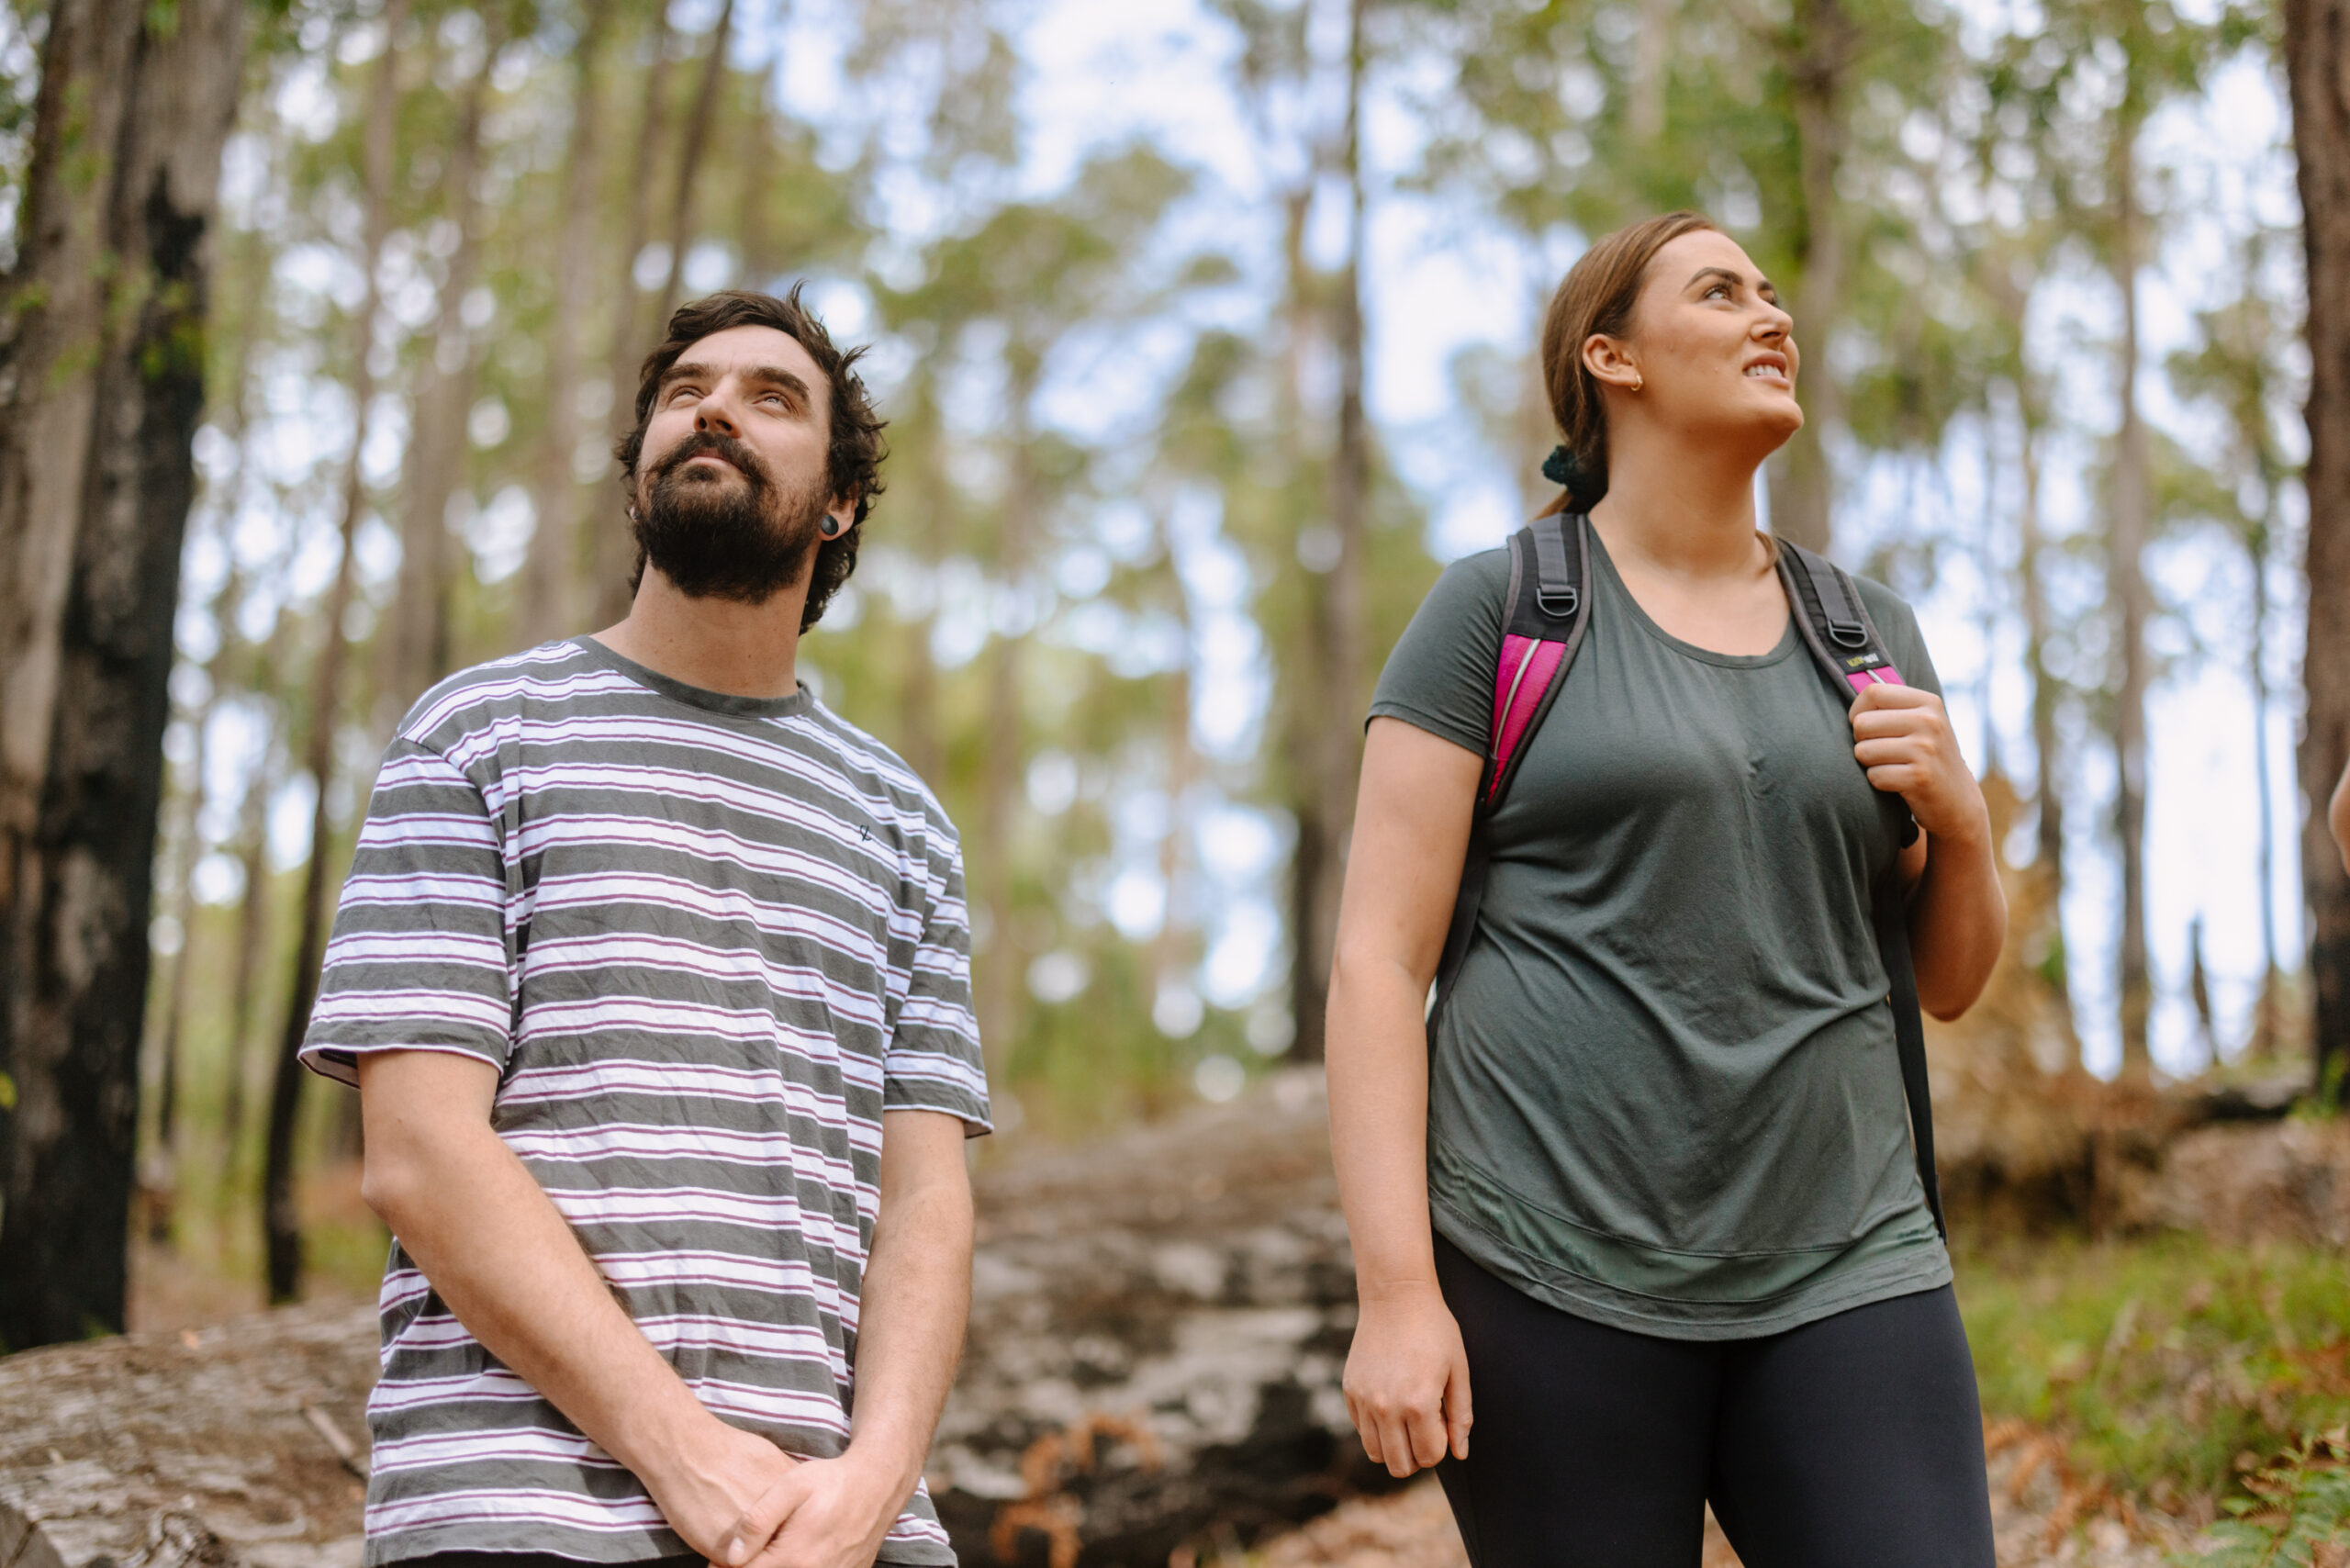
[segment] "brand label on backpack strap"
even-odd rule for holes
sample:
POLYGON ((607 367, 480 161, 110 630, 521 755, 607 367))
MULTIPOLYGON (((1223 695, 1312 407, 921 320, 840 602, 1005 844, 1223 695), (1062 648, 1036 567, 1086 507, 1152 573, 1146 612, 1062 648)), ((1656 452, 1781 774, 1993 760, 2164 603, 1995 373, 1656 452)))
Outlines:
POLYGON ((1874 684, 1906 685, 1897 669, 1883 655, 1868 654, 1843 661, 1847 667, 1846 678, 1856 692, 1874 684))

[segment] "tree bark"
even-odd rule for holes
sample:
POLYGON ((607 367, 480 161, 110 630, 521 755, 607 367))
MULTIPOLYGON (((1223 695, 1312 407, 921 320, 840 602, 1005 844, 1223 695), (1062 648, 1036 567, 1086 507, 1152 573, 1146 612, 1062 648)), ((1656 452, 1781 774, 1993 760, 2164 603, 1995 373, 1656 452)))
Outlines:
POLYGON ((1807 352, 1801 379, 1807 419, 1768 474, 1772 532, 1816 551, 1826 551, 1831 536, 1832 476, 1823 442, 1841 416, 1841 397, 1828 364, 1830 342, 1842 301, 1845 242, 1837 180, 1847 140, 1843 97, 1859 30, 1840 0, 1797 0, 1792 32, 1781 45, 1782 64, 1790 80, 1791 102, 1797 140, 1803 214, 1793 313, 1798 341, 1807 352))
POLYGON ((17 263, 0 286, 0 823, 7 853, 0 861, 0 898, 14 896, 46 776, 59 672, 59 640, 83 493, 106 287, 102 259, 110 248, 107 195, 114 177, 140 28, 138 9, 100 0, 58 0, 50 6, 17 233, 17 263))
POLYGON ((2310 967, 2315 998, 2315 1074, 2320 1089, 2338 1095, 2342 1064, 2350 1060, 2350 880, 2326 825, 2327 802, 2350 751, 2350 0, 2284 0, 2285 63, 2292 108, 2306 252, 2311 378, 2306 414, 2311 443, 2305 475, 2309 517, 2306 569, 2309 587, 2304 669, 2307 711, 2298 766, 2307 805, 2301 844, 2303 882, 2311 921, 2310 967))
MULTIPOLYGON (((48 143, 48 153, 82 162, 105 147, 96 183, 73 190, 69 176, 31 182, 41 203, 88 201, 92 214, 70 218, 45 206, 26 231, 48 262, 80 247, 39 231, 51 223, 80 233, 93 218, 104 234, 100 316, 41 323, 52 352, 71 330, 93 354, 87 381, 58 374, 66 361, 11 358, 11 375, 39 375, 54 401, 0 416, 0 425, 35 442, 54 429, 72 451, 33 446, 41 465, 71 454, 73 485, 0 482, 0 494, 61 504, 71 554, 50 644, 17 642, 40 618, 9 617, 10 649, 52 673, 9 693, 6 724, 46 723, 37 810, 25 837, 11 834, 7 1065, 20 1095, 6 1129, 5 1210, 0 1210, 0 1338, 22 1347, 123 1323, 128 1203, 136 1149, 139 1052, 150 962, 147 936, 182 540, 196 481, 190 443, 204 404, 207 245, 221 151, 241 84, 242 8, 229 0, 182 0, 165 26, 139 27, 118 75, 125 105, 100 142, 95 106, 110 95, 77 70, 98 52, 62 61, 67 80, 41 86, 45 112, 90 117, 48 143), (61 405, 79 397, 85 411, 74 419, 61 405), (37 686, 50 683, 46 715, 37 686)), ((48 571, 48 549, 1 521, 14 560, 48 571)), ((65 5, 52 14, 52 37, 95 43, 65 5)))
POLYGON ((1299 851, 1295 869, 1298 967, 1292 1058, 1317 1061, 1325 1055, 1327 992, 1360 757, 1360 677, 1364 657, 1363 599, 1371 467, 1370 440, 1364 402, 1365 330, 1362 297, 1366 214, 1360 135, 1361 100, 1366 62, 1363 19, 1367 0, 1351 0, 1347 49, 1347 95, 1340 153, 1349 202, 1349 252, 1338 282, 1332 326, 1337 362, 1338 406, 1326 504, 1337 549, 1327 571, 1308 575, 1309 624, 1319 678, 1310 722, 1310 809, 1299 820, 1299 851))
POLYGON ((2118 969, 2121 1062, 2124 1075, 2143 1079, 2153 1072, 2147 1029, 2153 996, 2145 930, 2144 823, 2147 790, 2145 705, 2150 672, 2144 635, 2152 601, 2142 563, 2153 507, 2152 444, 2135 397, 2141 339, 2136 288, 2140 220, 2134 186, 2136 116, 2125 108, 2115 129, 2113 165, 2115 223, 2111 273, 2122 304, 2122 327, 2116 376, 2121 420, 2116 438, 2109 538, 2109 579, 2119 658, 2113 731, 2117 774, 2115 820, 2121 861, 2122 902, 2118 969))
POLYGON ((579 325, 586 314, 598 175, 601 165, 601 59, 610 28, 612 0, 588 0, 575 56, 574 106, 564 174, 564 207, 555 270, 554 308, 548 343, 543 431, 533 467, 532 494, 535 526, 522 579, 520 621, 525 643, 533 645, 573 632, 579 496, 574 467, 578 442, 579 325))
POLYGON ((463 320, 463 305, 480 274, 483 216, 478 188, 485 111, 491 73, 504 38, 493 24, 481 41, 481 62, 463 91, 443 187, 445 203, 460 236, 441 286, 431 352, 419 364, 412 430, 405 456, 401 530, 402 552, 396 593, 386 632, 375 730, 387 734, 412 702, 452 667, 450 607, 454 563, 447 515, 466 463, 468 417, 478 380, 476 335, 463 320))
POLYGON ((306 764, 316 790, 301 899, 290 995, 273 1075, 264 1157, 263 1218, 267 1291, 273 1302, 291 1301, 299 1294, 302 1243, 293 1186, 294 1140, 305 1073, 297 1058, 317 991, 322 958, 328 858, 332 850, 330 801, 347 642, 344 624, 352 589, 355 537, 366 500, 362 460, 375 389, 369 362, 380 301, 379 278, 386 237, 396 124, 398 37, 408 10, 407 0, 387 0, 384 17, 385 40, 369 93, 364 137, 365 201, 362 251, 364 283, 362 303, 352 327, 350 382, 354 424, 342 487, 339 562, 319 616, 319 645, 313 671, 306 764))
MULTIPOLYGON (((670 38, 666 6, 655 6, 649 63, 627 187, 629 204, 618 253, 608 372, 611 396, 610 431, 616 442, 633 430, 637 369, 652 344, 644 339, 633 268, 650 232, 653 176, 658 147, 665 134, 670 38)), ((633 537, 619 508, 608 502, 588 509, 593 619, 598 627, 614 624, 628 615, 634 595, 629 580, 635 557, 633 537)))

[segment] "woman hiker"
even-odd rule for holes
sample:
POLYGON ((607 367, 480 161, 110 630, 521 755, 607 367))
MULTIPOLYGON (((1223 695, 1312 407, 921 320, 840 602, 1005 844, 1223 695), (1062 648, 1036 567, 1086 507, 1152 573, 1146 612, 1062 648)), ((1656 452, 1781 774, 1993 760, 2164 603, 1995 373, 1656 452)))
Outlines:
POLYGON ((1754 514, 1755 472, 1800 426, 1793 321, 1743 249, 1697 214, 1637 223, 1603 240, 1574 265, 1550 305, 1541 347, 1546 387, 1564 443, 1547 466, 1581 588, 1545 599, 1546 614, 1590 601, 1547 714, 1531 729, 1495 674, 1534 547, 1470 556, 1446 570, 1393 652, 1372 703, 1329 998, 1327 1061, 1334 1147, 1361 1299, 1344 1394, 1368 1455, 1398 1477, 1437 1467, 1476 1567, 1696 1568, 1707 1501, 1748 1568, 1993 1568, 1978 1396, 1936 1209, 1918 1171, 1896 1033, 1910 972, 1923 1011, 1953 1019, 1975 999, 2001 946, 2006 919, 1982 797, 1959 752, 1913 612, 1886 588, 1841 577, 1849 632, 1882 640, 1841 690, 1754 514), (1483 868, 1461 954, 1427 1014, 1465 866, 1483 868), (1490 812, 1496 707, 1524 750, 1490 812), (1879 907, 1913 956, 1880 958, 1879 907))

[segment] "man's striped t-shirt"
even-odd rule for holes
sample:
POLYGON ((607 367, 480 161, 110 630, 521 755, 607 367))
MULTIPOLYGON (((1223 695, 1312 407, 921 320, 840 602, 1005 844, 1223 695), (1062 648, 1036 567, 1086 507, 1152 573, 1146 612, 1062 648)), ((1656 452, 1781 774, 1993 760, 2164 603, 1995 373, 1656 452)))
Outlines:
MULTIPOLYGON (((730 697, 682 686, 581 637, 453 676, 419 700, 387 749, 343 894, 303 1057, 313 1070, 352 1083, 357 1053, 420 1048, 472 1055, 499 1070, 492 1125, 551 1196, 621 1305, 712 1413, 804 1457, 832 1457, 846 1447, 861 1281, 875 1226, 883 1111, 937 1110, 986 1132, 989 1106, 968 987, 968 928, 959 843, 935 799, 897 757, 802 691, 778 700, 730 697)), ((382 1377, 372 1396, 366 1561, 372 1566, 444 1551, 543 1551, 593 1562, 630 1562, 684 1552, 642 1485, 466 1332, 396 1241, 382 1290, 382 1377)), ((956 1561, 925 1491, 918 1490, 883 1544, 882 1562, 944 1564, 956 1561)))

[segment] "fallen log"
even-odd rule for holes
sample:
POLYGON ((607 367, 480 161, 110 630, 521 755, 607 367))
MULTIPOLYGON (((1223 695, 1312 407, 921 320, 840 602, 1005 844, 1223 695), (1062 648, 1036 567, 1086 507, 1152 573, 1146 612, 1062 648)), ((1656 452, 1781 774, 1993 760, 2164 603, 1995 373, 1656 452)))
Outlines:
POLYGON ((1251 1543, 1384 1479, 1365 1462, 1347 1420, 1338 1382, 1356 1313, 1350 1259, 1329 1164, 1325 1101, 1318 1077, 1294 1072, 1229 1107, 1203 1108, 1100 1146, 1013 1161, 980 1180, 981 1223, 969 1349, 931 1457, 933 1494, 965 1562, 1023 1565, 1164 1564, 1185 1548, 1251 1543))
POLYGON ((342 1305, 295 1307, 198 1330, 135 1335, 25 1352, 0 1360, 0 1568, 357 1568, 366 1440, 363 1405, 376 1374, 375 1307, 342 1305))
MULTIPOLYGON (((1321 1086, 1311 1074, 1288 1074, 1232 1105, 1204 1108, 1083 1149, 1012 1155, 978 1177, 981 1232, 969 1347, 929 1466, 934 1494, 966 1564, 1158 1568, 1182 1547, 1254 1541, 1381 1479, 1363 1461, 1346 1422, 1337 1383, 1354 1317, 1351 1268, 1331 1176, 1321 1086)), ((141 1334, 0 1359, 0 1568, 356 1568, 366 1443, 364 1403, 376 1371, 374 1307, 304 1306, 182 1333, 141 1334)))

